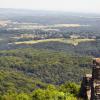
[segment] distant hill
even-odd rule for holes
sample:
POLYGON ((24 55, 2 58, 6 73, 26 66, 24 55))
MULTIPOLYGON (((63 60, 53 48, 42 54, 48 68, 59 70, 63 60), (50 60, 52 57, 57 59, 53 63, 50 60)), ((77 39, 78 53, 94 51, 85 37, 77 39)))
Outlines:
POLYGON ((55 24, 60 23, 60 24, 63 23, 72 23, 76 24, 74 23, 81 24, 79 23, 83 24, 87 23, 91 23, 93 24, 95 19, 98 19, 100 16, 100 15, 92 14, 79 13, 67 12, 53 11, 49 11, 43 10, 45 11, 41 10, 35 10, 19 9, 15 9, 7 8, 9 9, 5 8, 0 8, 0 18, 5 19, 11 19, 17 21, 19 19, 23 21, 32 22, 39 22, 49 24, 49 23, 52 24, 57 23, 55 24))

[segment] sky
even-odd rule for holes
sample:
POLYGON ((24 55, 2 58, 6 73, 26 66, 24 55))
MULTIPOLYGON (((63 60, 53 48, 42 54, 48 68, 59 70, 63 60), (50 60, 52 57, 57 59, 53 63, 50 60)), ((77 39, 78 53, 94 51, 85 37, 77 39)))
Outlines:
POLYGON ((0 8, 17 8, 26 9, 41 10, 46 10, 61 11, 76 12, 84 12, 89 13, 87 12, 94 13, 100 13, 100 0, 0 0, 0 8))

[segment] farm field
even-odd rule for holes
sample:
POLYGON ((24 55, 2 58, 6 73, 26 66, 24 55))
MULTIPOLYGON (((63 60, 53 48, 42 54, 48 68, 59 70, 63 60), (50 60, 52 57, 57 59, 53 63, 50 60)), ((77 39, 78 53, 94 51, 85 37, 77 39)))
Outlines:
POLYGON ((91 42, 96 40, 94 39, 72 39, 58 38, 54 38, 56 39, 51 39, 37 40, 26 41, 18 42, 11 43, 9 44, 14 44, 18 45, 23 44, 34 44, 44 42, 59 42, 75 45, 73 46, 77 46, 79 43, 86 42, 91 42))

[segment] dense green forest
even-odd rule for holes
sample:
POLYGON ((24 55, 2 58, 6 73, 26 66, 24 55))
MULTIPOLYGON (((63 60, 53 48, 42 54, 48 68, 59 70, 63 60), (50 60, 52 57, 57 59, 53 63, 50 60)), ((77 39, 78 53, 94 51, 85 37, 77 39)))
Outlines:
POLYGON ((55 86, 51 84, 47 85, 43 85, 43 87, 35 89, 34 90, 34 91, 28 93, 26 92, 22 92, 24 91, 18 92, 20 93, 13 91, 15 90, 11 90, 11 89, 6 92, 6 93, 2 95, 1 93, 0 98, 0 100, 75 100, 79 99, 81 100, 80 96, 79 98, 79 93, 80 89, 79 85, 78 85, 74 83, 66 83, 68 84, 64 84, 58 87, 55 87, 55 86))
POLYGON ((91 61, 92 57, 90 56, 81 56, 73 54, 70 54, 66 52, 60 52, 56 51, 39 49, 28 48, 26 49, 4 50, 1 50, 0 53, 0 90, 1 100, 77 100, 78 92, 79 94, 79 89, 82 78, 85 73, 91 73, 91 61))

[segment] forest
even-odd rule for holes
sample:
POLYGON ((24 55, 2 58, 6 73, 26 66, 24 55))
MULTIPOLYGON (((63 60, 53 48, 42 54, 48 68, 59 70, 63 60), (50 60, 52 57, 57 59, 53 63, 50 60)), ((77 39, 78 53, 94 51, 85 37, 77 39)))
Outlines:
POLYGON ((28 49, 23 49, 5 50, 1 50, 0 53, 0 90, 1 100, 77 100, 77 98, 79 94, 80 87, 82 78, 85 73, 91 73, 91 64, 92 56, 78 56, 70 54, 68 54, 65 52, 59 52, 51 50, 36 49, 30 48, 26 48, 28 49))

